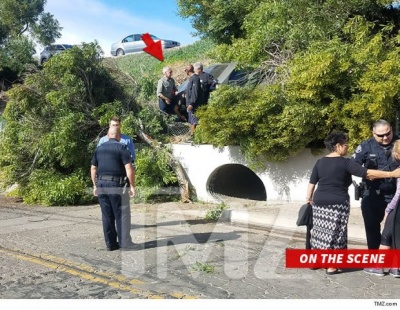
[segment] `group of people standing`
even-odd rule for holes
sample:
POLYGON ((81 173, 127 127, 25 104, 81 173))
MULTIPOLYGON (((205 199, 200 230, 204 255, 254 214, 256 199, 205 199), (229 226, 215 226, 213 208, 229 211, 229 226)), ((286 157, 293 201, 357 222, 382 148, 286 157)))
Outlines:
MULTIPOLYGON (((391 126, 386 120, 378 120, 373 124, 372 133, 373 137, 361 143, 356 149, 351 158, 347 158, 349 138, 344 132, 334 132, 328 135, 324 142, 329 153, 317 161, 312 171, 307 191, 306 201, 312 204, 313 218, 313 226, 311 230, 311 249, 347 249, 347 230, 350 208, 348 189, 352 181, 352 175, 361 177, 364 184, 361 206, 365 229, 368 249, 388 249, 392 248, 394 217, 394 211, 397 207, 400 194, 400 164, 400 142, 399 137, 395 136, 391 126), (385 219, 385 226, 381 235, 381 223, 385 219)), ((386 275, 382 268, 365 268, 365 273, 381 276, 386 275)), ((395 277, 400 277, 400 270, 396 268, 389 269, 389 274, 395 277)), ((328 268, 326 272, 329 276, 343 271, 335 268, 328 268)))
MULTIPOLYGON (((121 123, 119 117, 113 116, 110 120, 108 133, 100 139, 91 162, 91 177, 93 185, 93 194, 98 197, 102 215, 103 231, 107 250, 112 251, 119 249, 131 249, 137 247, 132 241, 130 234, 131 218, 129 196, 135 196, 135 149, 131 138, 121 133, 121 123)), ((163 76, 159 81, 157 87, 157 95, 159 99, 159 107, 164 113, 177 115, 180 121, 189 121, 192 134, 198 122, 195 112, 199 106, 207 104, 211 87, 215 87, 216 82, 212 76, 204 71, 201 62, 193 65, 187 65, 185 71, 189 78, 187 88, 185 92, 187 117, 180 112, 176 99, 177 91, 175 81, 172 77, 172 69, 168 67, 163 68, 163 76)))
POLYGON ((189 77, 186 89, 180 98, 178 98, 178 91, 175 81, 172 77, 173 70, 169 67, 163 68, 163 77, 158 81, 157 88, 157 95, 159 102, 159 109, 164 112, 170 115, 176 115, 178 121, 189 122, 192 135, 198 123, 198 119, 195 113, 199 107, 207 104, 210 96, 210 92, 216 87, 217 82, 211 74, 204 72, 202 63, 197 62, 194 64, 188 64, 185 68, 185 73, 189 77), (182 112, 179 106, 183 104, 186 108, 186 111, 182 112), (185 104, 182 103, 183 100, 185 104))
MULTIPOLYGON (((328 135, 324 142, 329 153, 317 161, 312 171, 307 191, 306 201, 312 204, 313 218, 313 226, 311 232, 311 249, 347 249, 347 229, 350 210, 350 201, 348 189, 352 181, 352 175, 361 177, 365 185, 361 206, 364 222, 368 249, 391 249, 393 240, 394 211, 398 206, 400 194, 400 139, 394 133, 390 124, 384 120, 379 120, 373 124, 372 133, 373 137, 360 144, 351 158, 345 157, 348 153, 348 136, 342 132, 334 132, 328 135), (381 234, 381 221, 386 222, 381 234)), ((113 116, 110 120, 108 132, 99 142, 91 163, 91 175, 94 195, 98 197, 102 214, 103 231, 107 250, 128 249, 136 246, 130 237, 131 219, 129 196, 135 196, 135 149, 131 138, 121 133, 121 123, 118 117, 113 116)), ((184 69, 190 77, 186 93, 188 114, 190 124, 198 124, 194 113, 203 101, 199 101, 199 94, 195 92, 200 88, 201 75, 194 72, 202 66, 196 65, 189 65, 184 69)), ((172 107, 171 98, 160 92, 160 107, 163 103, 167 109, 172 107)), ((386 275, 381 268, 366 268, 365 272, 379 276, 386 275)), ((388 273, 395 277, 400 277, 400 269, 392 268, 388 273)), ((329 275, 343 272, 335 268, 328 268, 325 272, 329 275)), ((175 88, 162 83, 162 88, 173 90, 175 88)), ((167 75, 173 73, 165 70, 167 75)))

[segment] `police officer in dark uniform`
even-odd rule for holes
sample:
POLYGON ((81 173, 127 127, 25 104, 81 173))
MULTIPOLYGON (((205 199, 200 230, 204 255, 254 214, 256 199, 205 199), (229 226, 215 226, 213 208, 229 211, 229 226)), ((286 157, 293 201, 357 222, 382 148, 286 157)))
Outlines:
MULTIPOLYGON (((386 207, 393 197, 396 190, 396 179, 392 178, 388 179, 377 179, 372 181, 363 179, 365 186, 361 204, 362 213, 365 227, 368 249, 379 249, 381 238, 381 234, 380 225, 384 217, 386 207)), ((385 171, 392 171, 398 167, 398 163, 392 158, 391 153, 394 141, 399 137, 395 137, 391 125, 385 120, 379 120, 373 124, 373 137, 361 143, 357 148, 352 157, 358 163, 369 169, 375 169, 385 171)))
POLYGON ((202 101, 200 105, 204 105, 208 104, 210 93, 213 90, 217 88, 218 82, 212 75, 208 73, 203 71, 203 67, 202 63, 198 62, 197 62, 193 65, 194 69, 194 72, 199 76, 201 89, 203 95, 203 103, 202 101))
POLYGON ((91 177, 94 187, 94 195, 98 197, 99 203, 101 207, 103 228, 104 235, 107 248, 110 251, 116 250, 120 248, 129 248, 134 246, 130 234, 131 222, 131 218, 129 198, 129 191, 132 198, 135 194, 135 174, 131 159, 131 155, 126 145, 119 143, 121 133, 119 128, 111 127, 108 132, 109 140, 98 147, 96 150, 91 163, 91 177))

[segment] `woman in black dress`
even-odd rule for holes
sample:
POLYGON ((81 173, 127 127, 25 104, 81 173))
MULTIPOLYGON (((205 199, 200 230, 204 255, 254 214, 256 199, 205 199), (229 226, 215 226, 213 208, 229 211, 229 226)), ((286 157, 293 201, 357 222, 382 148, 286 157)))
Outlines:
MULTIPOLYGON (((350 211, 348 188, 352 182, 352 175, 360 177, 365 177, 369 179, 398 177, 400 174, 400 169, 393 171, 384 171, 368 169, 359 165, 349 158, 345 158, 348 151, 348 139, 347 135, 341 132, 335 132, 328 135, 324 142, 329 154, 317 161, 312 171, 307 191, 307 202, 311 203, 313 207, 313 227, 311 233, 311 249, 347 249, 347 228, 350 211), (313 192, 317 183, 318 185, 317 189, 313 192)), ((340 270, 333 268, 328 268, 325 272, 329 275, 339 273, 340 270)))

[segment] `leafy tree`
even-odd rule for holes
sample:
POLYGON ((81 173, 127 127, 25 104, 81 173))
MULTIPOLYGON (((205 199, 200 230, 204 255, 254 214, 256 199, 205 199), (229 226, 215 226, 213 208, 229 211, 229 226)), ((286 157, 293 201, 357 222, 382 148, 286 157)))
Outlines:
POLYGON ((231 45, 223 44, 216 47, 220 60, 233 60, 276 73, 275 80, 265 80, 255 88, 222 88, 214 93, 208 106, 197 113, 200 119, 196 137, 199 141, 211 143, 218 146, 238 144, 249 158, 264 158, 275 161, 283 161, 306 147, 319 148, 324 137, 332 130, 344 130, 349 132, 352 147, 370 135, 370 126, 376 119, 385 118, 393 123, 398 112, 399 89, 399 22, 400 12, 379 1, 317 1, 297 0, 288 2, 263 0, 255 10, 247 15, 243 24, 246 34, 241 38, 233 40, 231 45))
MULTIPOLYGON (((16 194, 20 196, 28 203, 40 203, 48 205, 62 205, 81 204, 94 201, 90 188, 91 184, 89 171, 90 161, 100 136, 105 135, 111 115, 118 115, 122 116, 122 126, 124 133, 134 136, 139 133, 148 139, 143 130, 155 136, 164 130, 154 112, 137 104, 138 90, 132 87, 132 82, 121 77, 121 72, 103 61, 99 45, 95 42, 70 49, 53 57, 47 62, 41 71, 27 76, 23 84, 16 86, 7 92, 9 99, 3 116, 6 121, 5 129, 0 133, 0 181, 3 186, 17 183, 19 186, 16 194)), ((141 148, 137 154, 137 168, 139 192, 150 195, 163 184, 182 183, 182 171, 174 175, 174 171, 179 169, 168 151, 155 142, 156 148, 141 148)))
POLYGON ((32 55, 35 51, 32 39, 36 39, 41 44, 46 45, 51 43, 61 36, 61 28, 57 20, 49 13, 44 12, 44 6, 47 0, 0 0, 0 81, 7 79, 10 83, 25 70, 26 64, 32 63, 32 55))
POLYGON ((259 1, 249 0, 230 0, 228 3, 224 0, 178 0, 179 10, 180 16, 191 19, 193 28, 197 30, 196 35, 199 35, 204 38, 210 38, 217 43, 224 43, 228 44, 235 38, 241 38, 244 33, 242 27, 245 16, 256 7, 259 1))
POLYGON ((330 40, 338 36, 345 41, 345 37, 341 30, 350 18, 357 16, 362 16, 367 20, 375 23, 374 31, 378 31, 384 25, 391 23, 396 26, 392 29, 394 34, 398 31, 400 26, 399 13, 387 6, 387 1, 380 1, 381 5, 376 0, 327 0, 323 1, 307 0, 280 1, 268 0, 261 0, 253 10, 247 14, 243 21, 243 36, 234 38, 231 44, 223 44, 218 47, 218 55, 220 59, 236 61, 247 64, 258 65, 274 56, 278 57, 287 51, 293 54, 306 49, 312 42, 330 40))
POLYGON ((21 196, 28 202, 40 202, 48 204, 62 204, 81 203, 93 198, 87 195, 86 187, 90 185, 88 171, 91 159, 101 128, 98 120, 108 122, 109 114, 124 114, 127 110, 121 102, 124 93, 103 66, 97 43, 83 44, 82 48, 75 47, 51 58, 40 72, 27 76, 24 84, 16 86, 8 92, 9 100, 3 115, 7 123, 0 142, 0 165, 2 173, 1 177, 4 184, 19 183, 21 196))

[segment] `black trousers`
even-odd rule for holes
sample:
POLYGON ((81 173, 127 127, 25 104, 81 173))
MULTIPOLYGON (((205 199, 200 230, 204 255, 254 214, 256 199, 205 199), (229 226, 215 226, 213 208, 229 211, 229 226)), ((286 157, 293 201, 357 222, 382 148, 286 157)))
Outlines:
POLYGON ((379 249, 381 241, 381 223, 384 217, 385 210, 393 195, 388 195, 378 194, 374 191, 366 190, 363 197, 361 204, 361 208, 363 217, 368 249, 379 249))
POLYGON ((171 100, 171 104, 168 105, 163 99, 159 98, 159 109, 162 111, 167 113, 171 115, 175 114, 174 107, 175 107, 175 103, 172 102, 172 100, 171 100))
POLYGON ((123 188, 119 186, 118 182, 98 180, 97 187, 99 204, 101 208, 102 216, 103 231, 106 245, 109 248, 127 247, 133 242, 130 235, 131 223, 131 216, 129 199, 128 188, 125 194, 123 194, 123 188))
POLYGON ((307 249, 311 249, 311 231, 313 226, 312 224, 310 225, 306 225, 307 230, 306 233, 306 237, 305 248, 307 249))

